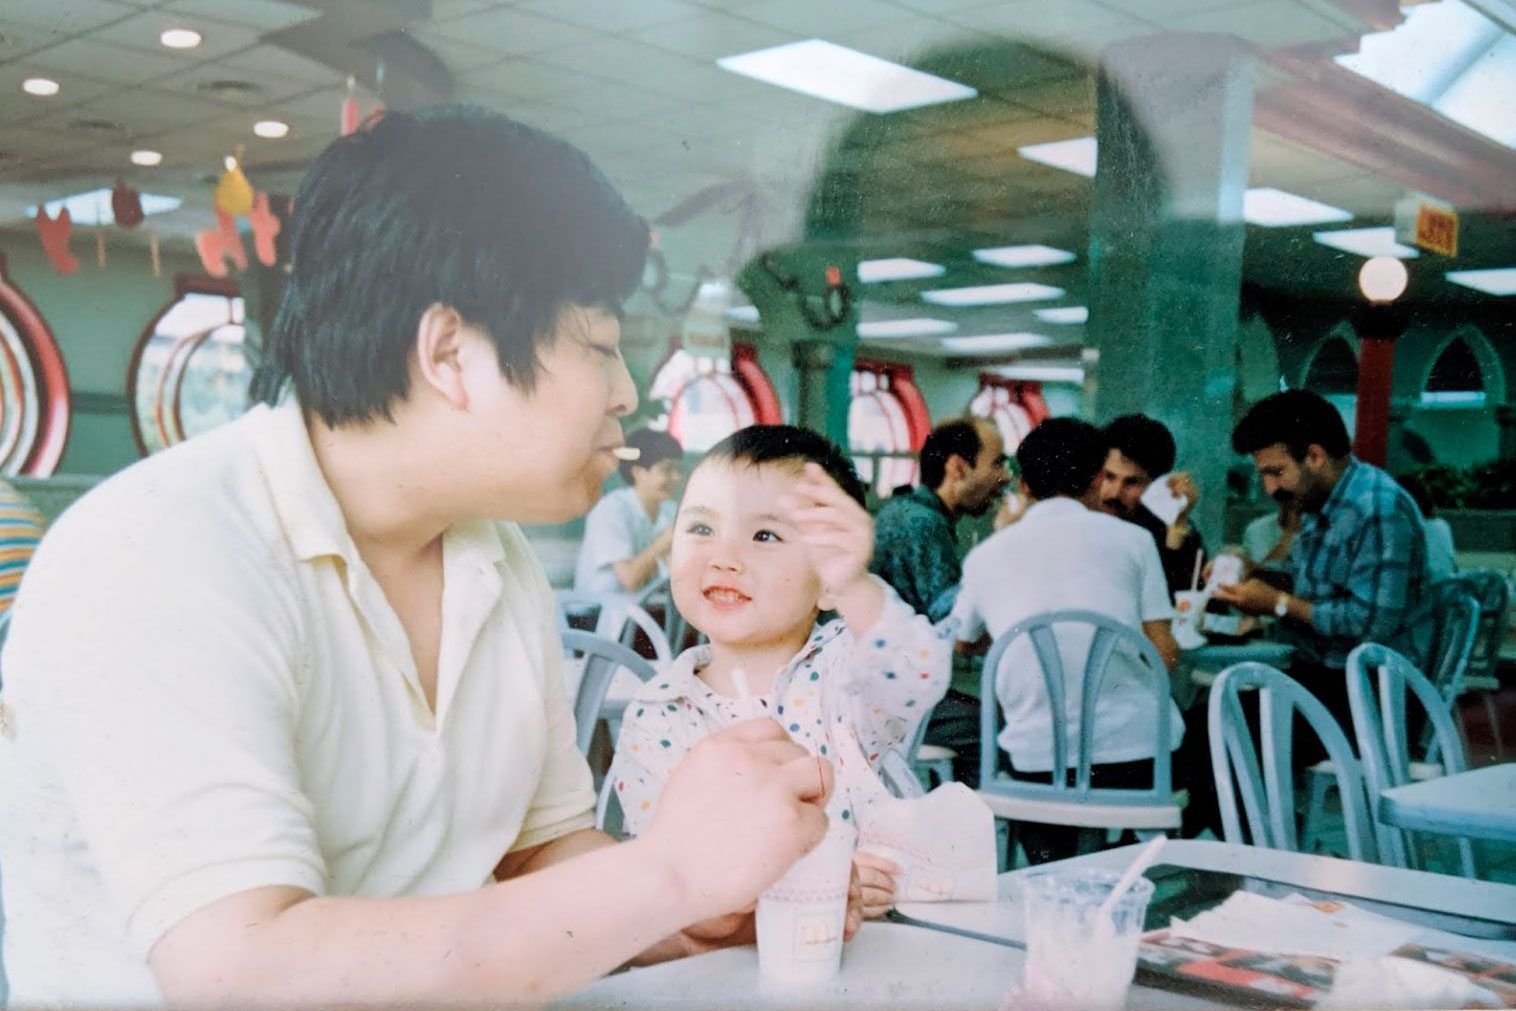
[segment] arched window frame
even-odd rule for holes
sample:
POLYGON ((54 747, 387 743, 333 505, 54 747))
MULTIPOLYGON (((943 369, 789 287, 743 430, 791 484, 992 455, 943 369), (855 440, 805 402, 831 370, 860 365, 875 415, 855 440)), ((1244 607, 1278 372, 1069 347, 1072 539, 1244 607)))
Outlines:
POLYGON ((72 414, 72 404, 66 368, 55 338, 40 311, 9 278, 4 255, 0 253, 0 311, 7 333, 0 341, 0 352, 3 356, 3 408, 0 412, 0 432, 5 433, 2 454, 5 475, 48 476, 55 472, 67 442, 72 414), (19 410, 21 417, 14 429, 8 419, 19 410))
POLYGON ((1013 455, 1026 435, 1050 415, 1040 382, 1009 379, 992 373, 981 373, 979 377, 979 389, 969 403, 968 413, 992 421, 1003 438, 1006 454, 1013 455))
POLYGON ((931 421, 925 400, 915 382, 913 368, 907 365, 860 358, 855 360, 850 384, 853 401, 849 413, 849 449, 859 474, 880 498, 887 497, 895 486, 916 483, 919 473, 917 454, 930 431, 931 421), (871 400, 877 403, 879 411, 890 423, 892 445, 880 447, 865 444, 853 430, 854 409, 871 400))
POLYGON ((747 343, 732 343, 730 358, 725 360, 691 355, 677 347, 672 348, 655 372, 649 390, 649 397, 664 401, 667 407, 661 423, 676 440, 689 451, 699 451, 706 447, 697 442, 694 448, 687 444, 689 433, 683 431, 683 415, 680 406, 690 389, 700 383, 713 383, 730 408, 732 431, 750 424, 778 424, 782 422, 782 412, 775 388, 758 361, 756 348, 747 343))

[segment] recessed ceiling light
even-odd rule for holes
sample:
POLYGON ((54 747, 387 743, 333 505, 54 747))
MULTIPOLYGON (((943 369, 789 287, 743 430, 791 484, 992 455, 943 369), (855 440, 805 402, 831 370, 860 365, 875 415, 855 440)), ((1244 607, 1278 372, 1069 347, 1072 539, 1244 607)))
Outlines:
POLYGON ((913 259, 897 257, 891 258, 861 261, 858 265, 858 276, 861 283, 869 283, 935 277, 945 273, 945 268, 941 265, 913 259))
POLYGON ((973 251, 974 258, 981 263, 1010 268, 1039 266, 1061 264, 1074 261, 1077 257, 1074 253, 1042 245, 1032 244, 977 249, 973 251))
POLYGON ((1468 270, 1447 272, 1446 277, 1450 282, 1495 296, 1507 296, 1516 295, 1516 268, 1468 270))
POLYGON ((929 303, 948 306, 971 306, 1043 300, 1063 297, 1065 291, 1061 288, 1040 284, 1023 282, 1015 283, 932 290, 922 292, 922 298, 929 303))
POLYGON ((49 97, 57 94, 60 89, 58 82, 48 78, 38 77, 24 79, 22 87, 25 92, 34 96, 43 97, 49 97))
POLYGON ((898 338, 920 336, 933 336, 952 333, 957 330, 957 324, 950 321, 932 318, 912 318, 861 322, 857 326, 858 337, 867 339, 886 338, 898 338))
MULTIPOLYGON (((62 209, 67 208, 74 225, 108 225, 114 222, 112 210, 112 191, 108 188, 100 188, 47 201, 43 205, 50 216, 56 217, 62 209)), ((148 215, 172 211, 181 206, 184 201, 177 197, 145 193, 140 194, 142 213, 148 215)), ((29 217, 37 214, 37 208, 33 206, 25 209, 24 213, 29 217)))
POLYGON ((1096 138, 1092 136, 1020 147, 1017 153, 1025 159, 1093 178, 1096 172, 1098 148, 1096 138))
POLYGON ((171 28, 162 32, 160 36, 160 43, 167 48, 179 50, 192 49, 197 47, 203 42, 203 37, 199 32, 186 28, 171 28))
POLYGON ((1068 306, 1038 309, 1034 310, 1034 316, 1042 321, 1062 325, 1085 324, 1090 314, 1087 306, 1068 306))
POLYGON ((1314 232, 1313 237, 1316 242, 1347 252, 1366 257, 1386 256, 1404 259, 1419 258, 1419 252, 1415 249, 1396 242, 1393 227, 1378 227, 1314 232))
POLYGON ((1085 369, 1075 365, 1026 364, 1002 366, 991 370, 996 374, 1005 378, 1029 381, 1052 382, 1060 382, 1082 384, 1085 378, 1085 369))
POLYGON ((162 161, 163 157, 161 152, 149 149, 139 149, 131 152, 130 159, 133 164, 146 167, 158 166, 162 161))
POLYGON ((288 135, 290 129, 287 123, 277 120, 263 120, 255 123, 252 129, 256 136, 268 139, 279 139, 288 135))
POLYGON ((720 68, 761 81, 866 112, 887 113, 976 97, 978 93, 974 88, 819 39, 811 39, 717 59, 720 68))
POLYGON ((970 353, 996 353, 1013 351, 1036 347, 1048 346, 1054 342, 1048 337, 1040 334, 1021 332, 1023 333, 1010 333, 947 337, 941 339, 940 344, 948 350, 970 353))
POLYGON ((1285 227, 1348 221, 1354 216, 1348 211, 1274 188, 1261 187, 1245 190, 1242 216, 1249 223, 1264 227, 1285 227))

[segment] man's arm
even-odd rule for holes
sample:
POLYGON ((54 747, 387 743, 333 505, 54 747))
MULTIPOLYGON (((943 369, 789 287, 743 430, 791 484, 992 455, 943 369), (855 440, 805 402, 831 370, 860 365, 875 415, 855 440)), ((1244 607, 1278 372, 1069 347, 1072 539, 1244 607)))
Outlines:
POLYGON ((215 902, 182 919, 152 947, 148 961, 168 1002, 192 1005, 252 1005, 543 1001, 583 985, 695 922, 744 908, 825 832, 824 800, 831 790, 831 766, 794 745, 771 720, 754 720, 715 734, 696 748, 670 781, 647 835, 628 843, 608 847, 588 833, 576 833, 537 848, 521 860, 521 868, 537 862, 541 869, 467 893, 444 897, 380 899, 318 897, 288 886, 252 889, 215 902))
POLYGON ((1173 636, 1169 619, 1142 622, 1143 633, 1154 645, 1167 670, 1172 671, 1177 664, 1180 657, 1180 649, 1173 636))
POLYGON ((619 584, 627 591, 634 591, 644 586, 658 570, 659 561, 668 553, 672 542, 673 528, 669 526, 660 531, 648 548, 639 553, 612 563, 611 569, 619 584))

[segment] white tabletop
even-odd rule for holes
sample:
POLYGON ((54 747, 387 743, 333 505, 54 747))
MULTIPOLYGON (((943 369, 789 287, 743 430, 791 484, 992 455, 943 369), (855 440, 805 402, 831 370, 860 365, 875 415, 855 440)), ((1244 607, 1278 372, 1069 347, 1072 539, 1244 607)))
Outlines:
MULTIPOLYGON (((1516 886, 1479 881, 1340 859, 1203 840, 1170 840, 1163 848, 1157 863, 1230 873, 1278 882, 1286 886, 1335 893, 1347 898, 1386 903, 1516 925, 1516 886)), ((1020 943, 1023 937, 1017 880, 1026 870, 1001 875, 997 903, 902 903, 898 911, 916 921, 1020 943)), ((1084 856, 1064 863, 1123 870, 1137 847, 1123 847, 1084 856)))
POLYGON ((1410 784, 1384 791, 1379 797, 1379 816, 1386 823, 1406 829, 1516 843, 1516 763, 1506 763, 1410 784))
MULTIPOLYGON (((1004 1011, 1008 997, 1020 984, 1024 954, 1019 950, 938 931, 885 922, 868 922, 845 949, 840 973, 829 985, 789 987, 767 983, 759 973, 755 946, 734 948, 610 976, 553 1006, 560 1009, 643 1008, 800 1009, 819 1011, 832 1008, 852 1011, 950 1008, 959 1011, 1004 1011)), ((1189 997, 1134 987, 1130 1006, 1134 1011, 1183 1010, 1213 1006, 1189 997)))

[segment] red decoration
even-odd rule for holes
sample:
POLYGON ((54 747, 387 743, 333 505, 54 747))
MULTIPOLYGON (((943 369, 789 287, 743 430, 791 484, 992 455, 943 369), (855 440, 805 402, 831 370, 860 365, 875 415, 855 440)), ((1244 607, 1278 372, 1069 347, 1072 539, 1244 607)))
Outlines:
POLYGON ((255 254, 260 263, 268 267, 274 266, 276 261, 276 250, 275 239, 282 227, 279 218, 271 211, 268 193, 258 191, 255 196, 252 209, 247 216, 253 230, 255 254))
POLYGON ((140 225, 144 217, 141 201, 140 192, 127 186, 124 181, 118 180, 112 191, 112 213, 117 226, 130 229, 140 225))
POLYGON ((49 218, 44 207, 39 206, 36 215, 36 226, 44 251, 56 272, 65 276, 74 274, 78 270, 79 260, 71 254, 68 248, 72 227, 71 215, 66 207, 61 209, 56 219, 49 218))
POLYGON ((225 259, 230 258, 239 271, 245 271, 248 266, 247 255, 233 217, 220 210, 216 210, 218 228, 202 230, 196 234, 195 245, 206 273, 213 277, 226 277, 229 272, 225 259))
POLYGON ((355 79, 349 75, 347 82, 347 94, 341 105, 339 128, 341 137, 354 133, 358 129, 360 116, 358 104, 355 94, 355 79))

